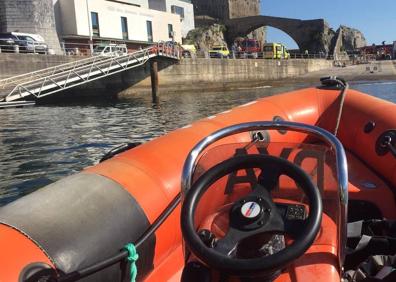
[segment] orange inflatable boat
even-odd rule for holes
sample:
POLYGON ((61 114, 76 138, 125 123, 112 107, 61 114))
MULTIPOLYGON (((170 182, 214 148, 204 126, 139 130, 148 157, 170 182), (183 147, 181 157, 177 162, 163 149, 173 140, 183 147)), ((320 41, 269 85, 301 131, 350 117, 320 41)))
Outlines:
POLYGON ((199 121, 154 140, 123 152, 115 152, 103 162, 41 189, 0 208, 0 281, 282 281, 394 281, 392 254, 396 254, 396 228, 392 220, 396 218, 396 105, 349 89, 342 79, 329 77, 322 80, 322 86, 264 98, 199 121), (379 254, 382 263, 372 264, 379 254))

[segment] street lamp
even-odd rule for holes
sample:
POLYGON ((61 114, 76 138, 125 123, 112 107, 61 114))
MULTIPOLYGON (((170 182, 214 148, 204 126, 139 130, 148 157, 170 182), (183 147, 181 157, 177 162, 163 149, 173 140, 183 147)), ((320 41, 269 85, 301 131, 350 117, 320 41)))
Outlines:
POLYGON ((89 35, 89 43, 90 47, 91 55, 93 54, 93 44, 92 27, 90 13, 88 1, 90 0, 86 0, 87 15, 88 19, 89 35))

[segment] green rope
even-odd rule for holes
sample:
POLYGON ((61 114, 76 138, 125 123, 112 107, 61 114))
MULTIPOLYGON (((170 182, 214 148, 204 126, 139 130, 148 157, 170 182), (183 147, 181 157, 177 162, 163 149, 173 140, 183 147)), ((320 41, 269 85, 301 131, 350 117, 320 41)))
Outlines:
POLYGON ((131 243, 128 243, 124 248, 128 253, 127 261, 130 262, 131 266, 130 267, 130 274, 131 282, 135 282, 136 280, 137 274, 137 270, 136 261, 138 260, 139 256, 137 253, 135 245, 131 243))

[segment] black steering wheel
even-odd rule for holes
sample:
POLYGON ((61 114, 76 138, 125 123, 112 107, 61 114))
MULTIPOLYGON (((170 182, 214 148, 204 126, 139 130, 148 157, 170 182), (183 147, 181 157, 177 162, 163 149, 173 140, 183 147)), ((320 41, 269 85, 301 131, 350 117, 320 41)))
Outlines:
POLYGON ((198 179, 187 193, 182 205, 181 216, 181 226, 183 237, 187 246, 195 256, 210 267, 219 271, 238 276, 246 276, 267 275, 283 268, 306 252, 314 241, 320 228, 322 216, 322 202, 319 190, 312 182, 309 176, 299 167, 287 160, 271 156, 261 155, 247 155, 234 157, 219 164, 210 169, 198 179), (264 187, 258 184, 249 195, 234 203, 229 214, 230 222, 228 231, 224 238, 217 240, 213 248, 207 246, 200 238, 194 226, 194 216, 196 208, 203 195, 213 183, 231 172, 251 168, 261 168, 260 183, 271 186, 276 185, 280 176, 285 175, 293 179, 299 188, 303 190, 309 201, 309 215, 304 219, 297 222, 280 213, 271 196, 270 191, 273 187, 264 187), (288 234, 294 239, 293 243, 276 253, 271 255, 254 258, 241 259, 235 257, 233 252, 241 241, 252 236, 265 233, 288 234))

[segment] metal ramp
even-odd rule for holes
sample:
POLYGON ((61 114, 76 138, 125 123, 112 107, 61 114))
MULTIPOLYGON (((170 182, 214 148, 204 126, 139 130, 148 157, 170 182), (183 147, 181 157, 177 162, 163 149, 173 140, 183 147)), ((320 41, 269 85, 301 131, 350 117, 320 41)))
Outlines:
POLYGON ((33 96, 37 99, 80 85, 143 65, 150 59, 156 57, 163 57, 178 60, 180 55, 178 48, 173 45, 162 43, 150 47, 145 49, 119 56, 97 56, 33 72, 0 80, 0 103, 10 102, 22 99, 29 96, 33 96))

